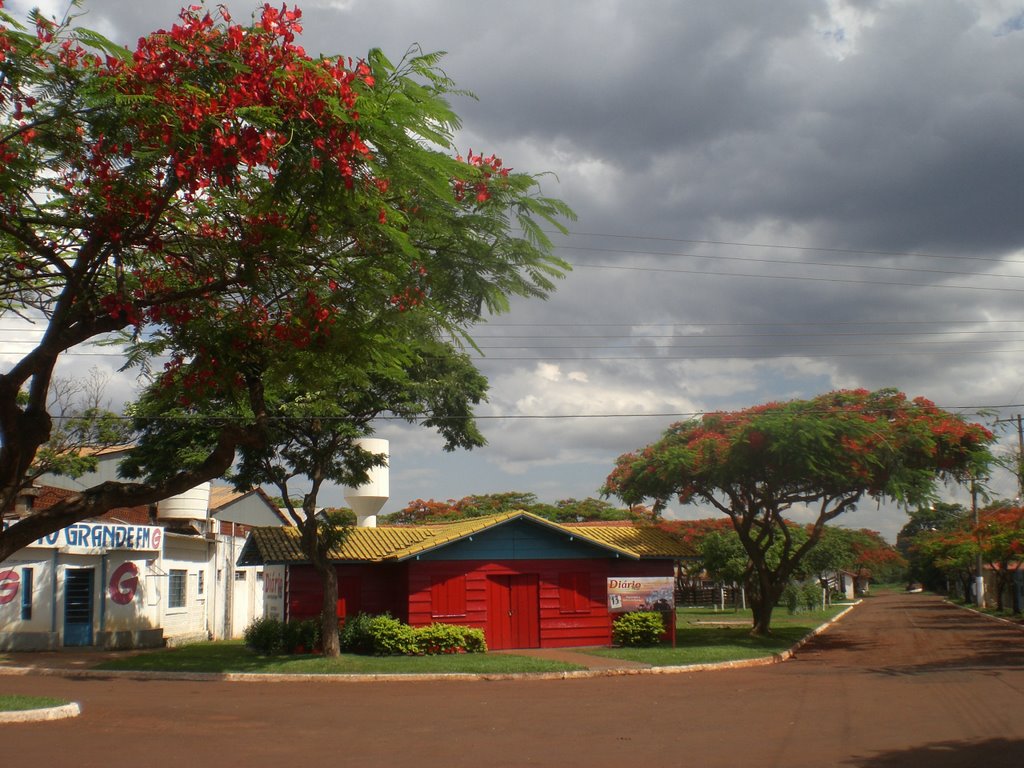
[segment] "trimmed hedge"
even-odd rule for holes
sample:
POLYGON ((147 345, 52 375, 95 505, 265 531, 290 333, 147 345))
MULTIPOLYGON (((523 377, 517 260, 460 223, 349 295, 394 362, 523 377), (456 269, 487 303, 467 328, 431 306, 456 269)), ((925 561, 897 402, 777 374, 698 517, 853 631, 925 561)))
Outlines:
POLYGON ((343 652, 366 655, 431 655, 461 653, 481 653, 487 650, 483 632, 478 629, 464 626, 437 623, 421 627, 412 627, 387 614, 377 615, 358 614, 347 619, 340 635, 340 645, 343 652))
POLYGON ((665 626, 661 614, 654 612, 630 612, 622 615, 614 621, 612 636, 614 644, 625 647, 641 647, 658 645, 665 631, 665 626))

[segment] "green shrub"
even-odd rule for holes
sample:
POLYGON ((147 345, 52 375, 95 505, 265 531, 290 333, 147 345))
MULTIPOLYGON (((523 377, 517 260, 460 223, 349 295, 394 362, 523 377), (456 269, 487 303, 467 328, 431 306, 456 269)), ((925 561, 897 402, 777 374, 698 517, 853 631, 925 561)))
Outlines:
POLYGON ((785 588, 782 595, 782 602, 786 607, 789 614, 793 614, 798 611, 800 603, 800 589, 794 584, 790 583, 785 588))
POLYGON ((821 607, 822 589, 820 585, 816 582, 812 582, 803 586, 801 593, 801 600, 804 606, 807 611, 814 611, 821 607))
POLYGON ((345 619, 344 625, 339 634, 339 643, 341 652, 365 655, 373 655, 374 643, 369 628, 369 623, 375 616, 364 613, 358 613, 345 619))
POLYGON ((342 652, 364 655, 427 655, 461 653, 482 653, 487 651, 483 630, 465 626, 436 623, 428 626, 414 628, 387 614, 373 615, 360 613, 348 618, 340 634, 339 642, 342 652))
POLYGON ((469 627, 460 627, 463 631, 463 646, 466 653, 485 653, 488 651, 484 633, 481 629, 469 627))
POLYGON ((311 652, 321 647, 320 619, 307 619, 306 620, 292 621, 284 625, 283 630, 282 644, 284 652, 288 654, 311 652))
POLYGON ((284 644, 284 625, 280 620, 265 616, 254 620, 246 628, 243 634, 245 645, 260 655, 276 655, 282 652, 284 644))
POLYGON ((427 655, 486 652, 486 642, 482 630, 465 626, 435 623, 428 626, 418 627, 413 630, 414 634, 416 653, 427 655))
POLYGON ((388 615, 373 616, 367 624, 367 629, 372 642, 372 654, 381 656, 396 655, 408 655, 415 652, 416 644, 413 628, 388 615))
POLYGON ((614 644, 625 647, 637 647, 658 645, 665 631, 665 626, 661 614, 654 612, 632 612, 624 614, 614 621, 612 637, 614 644))

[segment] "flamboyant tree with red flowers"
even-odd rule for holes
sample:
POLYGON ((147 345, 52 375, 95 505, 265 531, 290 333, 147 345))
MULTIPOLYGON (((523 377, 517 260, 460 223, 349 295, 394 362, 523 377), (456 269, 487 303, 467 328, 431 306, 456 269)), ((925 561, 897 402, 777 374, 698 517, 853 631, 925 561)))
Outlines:
MULTIPOLYGON (((978 526, 973 530, 984 561, 989 567, 993 575, 993 588, 996 598, 996 609, 1002 611, 1005 607, 1005 597, 1009 592, 1016 570, 1024 564, 1024 507, 1010 504, 994 504, 979 512, 978 526)), ((1013 609, 1019 613, 1022 606, 1015 604, 1013 609)))
POLYGON ((265 4, 248 24, 235 23, 222 5, 214 14, 197 5, 183 11, 175 25, 142 37, 131 51, 77 26, 73 18, 52 21, 34 12, 24 27, 0 8, 0 317, 20 318, 42 330, 37 345, 0 373, 0 509, 6 509, 28 482, 30 466, 54 427, 46 402, 57 361, 71 349, 97 339, 122 344, 128 365, 138 366, 182 408, 200 413, 205 399, 243 404, 247 418, 218 421, 215 445, 170 476, 134 483, 104 482, 0 532, 0 560, 44 534, 115 507, 151 503, 225 473, 240 446, 261 446, 266 436, 265 376, 272 364, 297 353, 333 354, 342 348, 350 365, 362 356, 384 366, 393 319, 414 311, 435 338, 460 338, 483 311, 501 311, 511 295, 546 296, 567 266, 553 255, 542 225, 559 227, 571 213, 561 202, 541 195, 537 177, 511 171, 494 155, 455 152, 453 136, 460 123, 447 98, 459 92, 438 67, 439 56, 412 51, 396 65, 376 50, 363 59, 309 55, 299 44, 301 11, 265 4))
POLYGON ((768 634, 773 607, 803 558, 821 538, 825 525, 867 498, 887 498, 909 505, 931 497, 937 478, 959 481, 983 471, 992 458, 987 446, 995 439, 985 427, 943 410, 923 398, 911 400, 893 389, 834 392, 807 400, 772 403, 734 412, 719 412, 673 425, 658 442, 620 457, 603 490, 630 504, 653 498, 658 509, 675 497, 682 503, 706 503, 728 516, 751 562, 750 600, 754 615, 753 634, 768 634), (794 535, 793 526, 784 516, 796 506, 809 508, 817 516, 806 537, 794 535))

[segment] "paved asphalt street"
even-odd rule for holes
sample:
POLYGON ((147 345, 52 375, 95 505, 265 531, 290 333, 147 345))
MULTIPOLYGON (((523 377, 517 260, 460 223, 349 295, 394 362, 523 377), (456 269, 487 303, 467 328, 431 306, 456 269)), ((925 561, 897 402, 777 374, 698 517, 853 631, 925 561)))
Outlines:
POLYGON ((4 766, 189 766, 411 766, 415 767, 546 766, 593 768, 603 766, 855 766, 874 767, 1024 766, 1024 630, 943 603, 939 598, 920 594, 873 596, 783 664, 745 669, 568 680, 399 682, 212 682, 66 678, 35 675, 0 677, 0 691, 64 697, 82 703, 82 716, 56 722, 0 725, 4 766))

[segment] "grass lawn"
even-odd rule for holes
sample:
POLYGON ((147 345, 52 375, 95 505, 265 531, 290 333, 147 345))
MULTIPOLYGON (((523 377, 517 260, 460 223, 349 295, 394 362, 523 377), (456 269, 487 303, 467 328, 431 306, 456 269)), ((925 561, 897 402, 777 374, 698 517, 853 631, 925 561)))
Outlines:
POLYGON ((102 663, 95 668, 104 670, 163 671, 185 672, 307 674, 424 674, 447 673, 488 673, 497 674, 531 672, 556 672, 582 669, 575 665, 509 654, 468 654, 408 657, 378 657, 343 654, 334 660, 312 655, 288 656, 260 656, 245 647, 241 640, 192 644, 178 648, 153 651, 102 663))
POLYGON ((29 696, 19 695, 6 695, 0 694, 0 711, 8 712, 11 711, 21 711, 47 708, 66 705, 70 702, 64 700, 46 697, 29 696))
MULTIPOLYGON (((324 674, 362 674, 517 673, 570 671, 582 668, 571 664, 511 654, 469 654, 411 657, 375 657, 344 654, 334 660, 312 655, 290 656, 260 656, 245 647, 241 640, 203 643, 142 653, 102 663, 96 669, 112 670, 231 673, 324 674)), ((585 649, 587 654, 630 660, 657 666, 671 666, 759 658, 786 650, 822 623, 845 609, 841 604, 825 611, 803 612, 791 615, 781 608, 772 616, 773 636, 769 638, 753 638, 748 635, 752 620, 751 611, 698 609, 678 610, 677 647, 664 646, 635 649, 585 649)))
POLYGON ((754 638, 748 634, 753 622, 751 610, 678 609, 677 614, 676 648, 666 645, 647 648, 627 648, 587 649, 588 654, 634 661, 656 666, 671 666, 708 663, 759 658, 785 651, 821 624, 846 609, 847 605, 835 605, 826 610, 788 614, 785 609, 776 609, 772 617, 772 637, 754 638))

